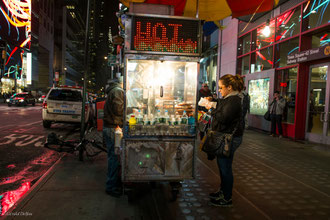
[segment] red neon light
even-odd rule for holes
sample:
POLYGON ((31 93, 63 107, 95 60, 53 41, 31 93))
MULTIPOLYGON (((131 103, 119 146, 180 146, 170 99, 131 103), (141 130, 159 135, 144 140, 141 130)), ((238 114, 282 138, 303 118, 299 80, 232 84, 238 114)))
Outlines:
POLYGON ((169 24, 165 24, 161 22, 157 22, 156 24, 152 26, 151 22, 147 22, 143 25, 145 31, 142 31, 142 21, 136 22, 136 27, 134 39, 134 50, 151 51, 172 52, 197 53, 197 41, 194 41, 189 38, 187 39, 179 39, 179 28, 183 26, 182 24, 175 24, 171 23, 169 24), (173 33, 172 38, 168 38, 168 33, 173 33))
POLYGON ((326 38, 328 34, 324 34, 320 39, 320 41, 324 40, 325 38, 325 36, 326 38))
POLYGON ((10 60, 11 57, 15 52, 18 48, 19 47, 15 47, 8 58, 7 61, 5 65, 7 65, 10 60))
POLYGON ((287 87, 287 83, 280 83, 280 87, 287 87))

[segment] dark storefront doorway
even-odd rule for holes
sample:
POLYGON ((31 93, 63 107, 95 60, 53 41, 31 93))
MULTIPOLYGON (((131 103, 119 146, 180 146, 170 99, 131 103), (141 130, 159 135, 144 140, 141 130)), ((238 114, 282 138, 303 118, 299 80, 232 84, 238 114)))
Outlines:
POLYGON ((330 95, 330 84, 329 73, 330 63, 325 63, 321 64, 315 65, 310 66, 309 83, 309 89, 307 113, 306 128, 306 139, 313 142, 321 143, 326 144, 330 144, 330 95))

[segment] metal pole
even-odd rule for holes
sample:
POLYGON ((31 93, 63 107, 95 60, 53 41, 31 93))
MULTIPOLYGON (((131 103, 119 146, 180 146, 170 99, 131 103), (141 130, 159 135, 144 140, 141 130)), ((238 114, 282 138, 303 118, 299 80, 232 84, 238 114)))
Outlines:
POLYGON ((85 128, 85 113, 86 95, 86 88, 87 84, 86 81, 88 69, 88 38, 89 20, 89 14, 90 0, 87 0, 87 12, 86 19, 85 38, 85 45, 84 64, 85 70, 84 68, 83 86, 83 98, 81 116, 81 124, 80 139, 82 140, 84 136, 85 128))

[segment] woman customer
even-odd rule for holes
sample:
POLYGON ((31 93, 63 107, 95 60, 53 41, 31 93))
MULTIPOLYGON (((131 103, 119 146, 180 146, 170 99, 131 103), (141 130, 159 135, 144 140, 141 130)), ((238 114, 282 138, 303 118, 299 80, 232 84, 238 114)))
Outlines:
POLYGON ((235 76, 228 74, 221 77, 219 81, 219 91, 222 95, 222 99, 217 99, 216 109, 212 110, 212 122, 211 126, 212 130, 224 133, 234 133, 231 148, 231 153, 229 158, 221 155, 217 155, 217 164, 219 169, 221 182, 218 192, 210 193, 210 205, 216 206, 227 207, 232 206, 232 198, 233 178, 232 165, 234 153, 241 143, 243 134, 242 101, 240 94, 243 88, 243 79, 238 75, 235 76))

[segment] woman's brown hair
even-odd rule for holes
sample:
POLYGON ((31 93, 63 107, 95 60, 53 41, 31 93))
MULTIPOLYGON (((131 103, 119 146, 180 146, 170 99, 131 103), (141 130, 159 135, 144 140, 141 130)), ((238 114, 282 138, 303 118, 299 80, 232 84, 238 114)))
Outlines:
POLYGON ((236 75, 226 74, 219 79, 222 83, 224 85, 227 87, 231 85, 233 90, 236 91, 240 92, 242 91, 244 87, 244 83, 243 79, 240 75, 236 75))

